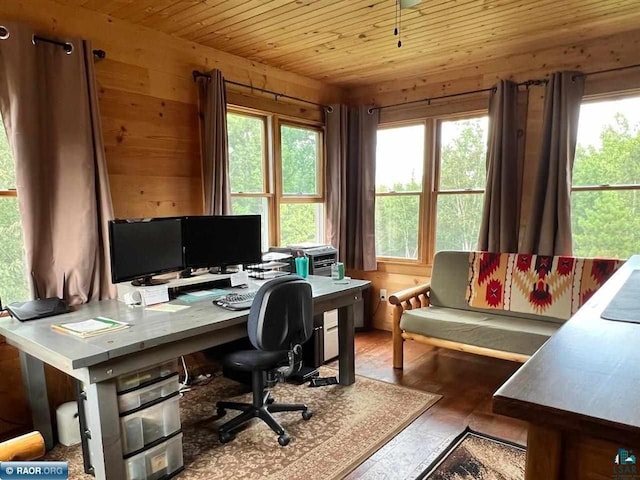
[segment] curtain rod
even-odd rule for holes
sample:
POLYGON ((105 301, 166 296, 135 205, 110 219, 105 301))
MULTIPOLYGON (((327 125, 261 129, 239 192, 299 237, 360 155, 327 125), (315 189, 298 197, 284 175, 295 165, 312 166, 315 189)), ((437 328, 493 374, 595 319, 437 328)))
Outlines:
MULTIPOLYGON (((433 100, 437 100, 469 95, 486 92, 495 91, 495 87, 467 91, 450 94, 434 97, 430 97, 422 99, 410 101, 387 105, 372 107, 367 110, 371 113, 375 110, 380 110, 388 108, 412 104, 426 102, 429 106, 433 100)), ((546 78, 541 80, 528 80, 518 83, 517 86, 525 86, 528 88, 531 86, 543 85, 549 82, 546 78)))
MULTIPOLYGON (((63 42, 51 39, 36 35, 33 35, 32 42, 34 45, 38 42, 48 43, 60 46, 64 49, 65 53, 70 54, 73 52, 74 48, 72 44, 68 42, 63 42)), ((94 49, 92 52, 94 56, 100 59, 104 59, 106 56, 106 51, 98 49, 94 49)))
POLYGON ((582 77, 595 75, 614 72, 619 71, 636 68, 640 67, 640 63, 631 65, 602 70, 584 73, 577 74, 571 77, 574 79, 582 77))
MULTIPOLYGON (((246 84, 224 79, 225 83, 227 83, 249 89, 258 91, 269 94, 274 95, 276 102, 280 96, 281 97, 286 98, 305 103, 320 107, 325 109, 329 113, 333 112, 333 108, 329 105, 321 104, 311 101, 300 98, 277 92, 253 86, 246 84)), ((210 74, 205 73, 195 70, 194 69, 192 73, 194 81, 201 77, 207 78, 211 78, 210 74)))

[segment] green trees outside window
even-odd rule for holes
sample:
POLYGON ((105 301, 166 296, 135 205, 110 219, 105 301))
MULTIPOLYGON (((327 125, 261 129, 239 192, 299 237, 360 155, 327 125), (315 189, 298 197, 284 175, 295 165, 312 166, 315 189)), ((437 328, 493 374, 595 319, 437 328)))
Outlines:
POLYGON ((231 187, 232 193, 232 213, 237 214, 258 214, 262 216, 263 226, 263 249, 275 244, 286 245, 307 242, 323 243, 324 239, 324 225, 322 185, 322 137, 320 128, 285 123, 276 128, 269 128, 278 122, 273 116, 258 113, 228 112, 227 119, 231 187), (276 132, 280 138, 272 138, 276 132), (275 239, 273 232, 279 232, 275 239))
POLYGON ((578 139, 573 171, 573 189, 571 203, 573 247, 575 256, 627 258, 632 255, 640 253, 640 113, 640 97, 628 99, 584 104, 581 109, 578 139))
POLYGON ((2 122, 0 122, 0 297, 5 305, 14 301, 22 301, 30 299, 30 294, 25 267, 25 260, 24 245, 17 199, 15 188, 15 170, 12 156, 2 122))

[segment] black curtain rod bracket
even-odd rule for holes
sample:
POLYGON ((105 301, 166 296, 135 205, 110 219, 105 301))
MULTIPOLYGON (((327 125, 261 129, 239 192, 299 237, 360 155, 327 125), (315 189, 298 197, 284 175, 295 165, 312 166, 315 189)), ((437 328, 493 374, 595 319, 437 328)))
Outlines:
MULTIPOLYGON (((323 108, 329 113, 333 112, 333 108, 329 105, 322 104, 300 98, 277 92, 246 84, 225 79, 225 83, 249 89, 253 91, 257 91, 271 95, 273 95, 276 101, 281 97, 312 105, 323 108)), ((210 75, 193 69, 192 75, 195 82, 199 78, 210 78, 210 75)))
POLYGON ((66 54, 69 55, 74 52, 74 48, 72 44, 67 42, 63 42, 39 36, 34 34, 32 37, 32 42, 35 46, 38 42, 42 42, 56 45, 62 47, 66 54))

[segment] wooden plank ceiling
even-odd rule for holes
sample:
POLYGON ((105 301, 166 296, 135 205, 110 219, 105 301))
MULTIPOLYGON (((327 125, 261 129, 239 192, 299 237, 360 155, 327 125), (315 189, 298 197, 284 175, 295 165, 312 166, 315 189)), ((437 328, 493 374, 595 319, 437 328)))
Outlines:
POLYGON ((63 4, 89 9, 282 69, 343 87, 369 85, 401 78, 422 76, 464 66, 478 65, 485 61, 557 46, 569 46, 575 42, 636 29, 640 23, 640 6, 636 0, 424 0, 416 7, 401 10, 401 31, 402 47, 398 48, 393 31, 396 24, 396 0, 56 0, 63 4))

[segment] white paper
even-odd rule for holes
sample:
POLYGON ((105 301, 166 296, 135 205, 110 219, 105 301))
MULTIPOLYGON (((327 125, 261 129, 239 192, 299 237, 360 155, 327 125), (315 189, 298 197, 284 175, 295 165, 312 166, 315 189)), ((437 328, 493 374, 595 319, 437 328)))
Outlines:
POLYGON ((168 286, 164 285, 159 286, 139 288, 141 294, 143 306, 147 306, 159 303, 169 302, 168 286))
POLYGON ((268 252, 263 254, 263 261, 267 262, 269 261, 273 261, 282 260, 287 258, 291 258, 292 255, 290 254, 278 252, 268 252))
POLYGON ((231 275, 230 280, 232 288, 233 287, 240 285, 247 285, 249 281, 248 271, 242 271, 231 275))
POLYGON ((67 329, 80 333, 90 332, 103 329, 110 325, 105 323, 98 320, 92 319, 88 320, 75 323, 62 324, 62 326, 67 329))
POLYGON ((207 296, 216 293, 209 290, 201 290, 199 291, 189 291, 188 294, 194 296, 198 297, 203 296, 207 296))
POLYGON ((186 309, 190 308, 190 306, 165 303, 161 304, 157 304, 146 308, 148 310, 156 311, 174 313, 186 309))

